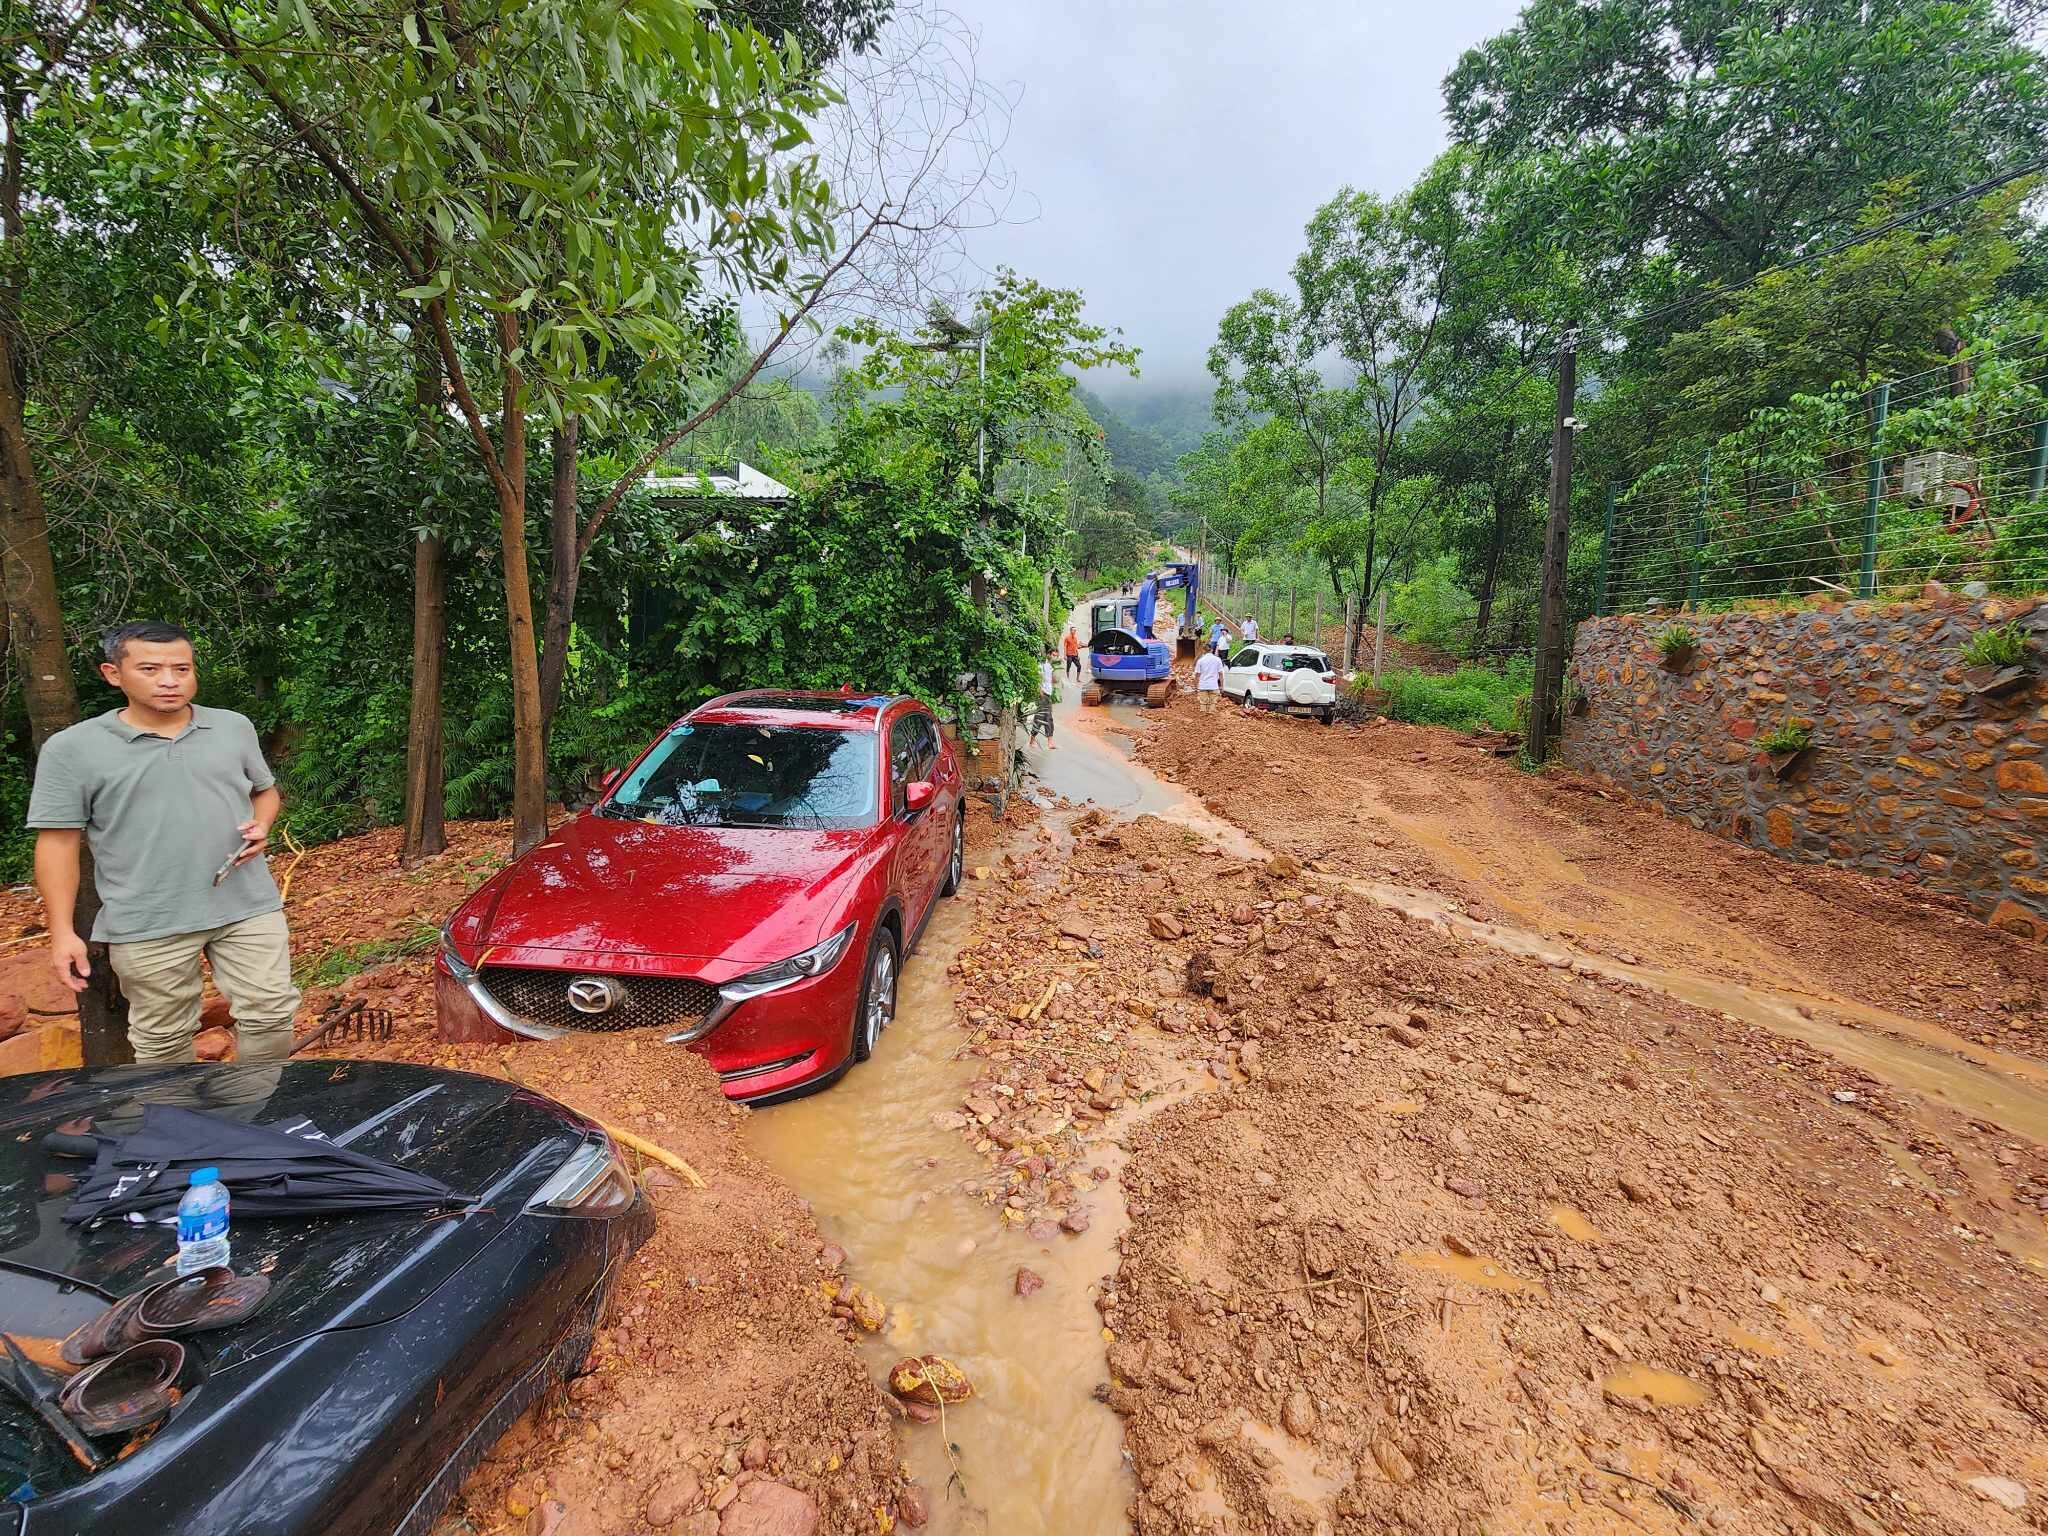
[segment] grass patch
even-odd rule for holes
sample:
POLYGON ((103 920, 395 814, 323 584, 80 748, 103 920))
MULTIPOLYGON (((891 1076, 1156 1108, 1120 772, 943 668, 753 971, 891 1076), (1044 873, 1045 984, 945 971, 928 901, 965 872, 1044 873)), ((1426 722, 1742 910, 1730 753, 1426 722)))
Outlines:
POLYGON ((1697 647, 1697 635, 1684 624, 1674 624, 1665 629, 1658 637, 1657 645, 1661 655, 1668 661, 1692 652, 1697 647))
POLYGON ((1480 666, 1465 666, 1445 676, 1406 670, 1390 671, 1382 676, 1381 687, 1387 697, 1386 716, 1409 723, 1444 725, 1463 731, 1519 729, 1524 720, 1533 674, 1527 662, 1514 662, 1503 672, 1480 666))
POLYGON ((2018 622, 1981 629, 1959 648, 1959 657, 1966 666, 2000 668, 2024 663, 2027 659, 2027 632, 2018 622))
POLYGON ((392 939, 368 941, 362 944, 336 946, 303 960, 294 966, 294 984, 301 988, 335 986, 356 974, 397 959, 428 952, 439 942, 440 930, 434 925, 422 922, 406 935, 392 939))
POLYGON ((1813 734, 1810 726, 1796 723, 1787 723, 1777 727, 1760 738, 1759 745, 1765 753, 1788 753, 1802 751, 1813 744, 1813 734))

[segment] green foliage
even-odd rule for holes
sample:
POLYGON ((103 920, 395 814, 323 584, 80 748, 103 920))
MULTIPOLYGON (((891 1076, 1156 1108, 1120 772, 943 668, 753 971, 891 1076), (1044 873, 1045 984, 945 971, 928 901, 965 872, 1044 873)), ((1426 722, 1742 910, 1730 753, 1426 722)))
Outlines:
POLYGON ((1657 638, 1657 645, 1660 655, 1667 660, 1672 660, 1691 652, 1697 647, 1698 638, 1695 632, 1683 624, 1672 624, 1664 629, 1657 638))
POLYGON ((2028 644, 2029 636, 2026 628, 2017 622, 1986 627, 1974 635, 1958 649, 1958 657, 1966 666, 1999 668, 2024 664, 2029 658, 2028 644))
POLYGON ((1464 641, 1476 608, 1470 593, 1458 584, 1456 556, 1446 553, 1422 563, 1415 576, 1392 587, 1388 609, 1389 620, 1404 638, 1438 649, 1450 649, 1464 641))
POLYGON ((1813 744, 1813 731, 1809 725, 1789 721, 1774 728, 1757 739, 1759 748, 1768 754, 1786 754, 1804 750, 1813 744))
POLYGON ((1441 725, 1464 731, 1486 729, 1507 730, 1516 728, 1532 687, 1532 672, 1527 661, 1516 660, 1501 672, 1478 666, 1461 667, 1448 676, 1405 670, 1390 671, 1382 675, 1381 687, 1387 696, 1385 712, 1391 718, 1412 723, 1441 725))
POLYGON ((302 988, 335 986, 359 973, 398 959, 429 952, 439 944, 440 928, 434 923, 421 923, 401 938, 332 947, 313 956, 300 958, 293 966, 293 984, 302 988))

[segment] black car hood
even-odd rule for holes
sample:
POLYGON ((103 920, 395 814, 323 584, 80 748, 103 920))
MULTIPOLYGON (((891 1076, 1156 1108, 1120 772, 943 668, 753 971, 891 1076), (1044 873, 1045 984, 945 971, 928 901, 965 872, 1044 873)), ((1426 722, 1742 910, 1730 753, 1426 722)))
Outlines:
POLYGON ((266 1126, 304 1117, 353 1150, 431 1174, 476 1202, 448 1212, 233 1220, 231 1261, 236 1271, 268 1273, 273 1289, 261 1312, 205 1339, 212 1370, 227 1368, 313 1333, 386 1321, 418 1305, 504 1228, 588 1132, 588 1124, 558 1104, 499 1079, 389 1063, 323 1061, 202 1066, 104 1068, 0 1078, 0 1330, 48 1338, 98 1303, 172 1276, 176 1242, 170 1226, 108 1222, 86 1229, 62 1222, 70 1181, 89 1165, 44 1151, 42 1137, 56 1128, 116 1135, 135 1126, 147 1102, 169 1103, 266 1126))

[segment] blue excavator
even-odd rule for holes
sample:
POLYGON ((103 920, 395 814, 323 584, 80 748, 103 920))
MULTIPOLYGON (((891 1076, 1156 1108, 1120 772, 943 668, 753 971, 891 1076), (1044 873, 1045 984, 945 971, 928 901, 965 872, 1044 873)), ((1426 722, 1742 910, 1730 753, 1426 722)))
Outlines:
POLYGON ((1199 646, 1198 603, 1200 568, 1196 562, 1167 563, 1145 577, 1134 597, 1115 599, 1091 605, 1090 681, 1080 693, 1083 705, 1099 705, 1115 694, 1141 694, 1146 708, 1163 708, 1173 689, 1172 666, 1176 653, 1191 657, 1199 646), (1183 592, 1182 614, 1173 645, 1156 637, 1162 592, 1183 592))

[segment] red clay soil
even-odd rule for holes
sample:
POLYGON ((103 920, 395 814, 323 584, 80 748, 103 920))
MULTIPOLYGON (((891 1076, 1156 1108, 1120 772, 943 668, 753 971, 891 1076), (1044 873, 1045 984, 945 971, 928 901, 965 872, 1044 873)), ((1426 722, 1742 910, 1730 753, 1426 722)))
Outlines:
MULTIPOLYGON (((963 956, 990 1070, 964 1107, 980 1137, 1030 1207, 1058 1199, 1070 1158, 1031 1139, 1063 1119, 1125 1138, 1132 1225, 1100 1307, 1111 1333, 1105 1393, 1128 1422, 1139 1532, 1840 1532, 2020 1533, 2048 1498, 2048 1313, 2041 1304, 2048 1163, 2041 1147, 1897 1095, 1817 1051, 1626 983, 1511 954, 1386 910, 1290 858, 1271 872, 1226 856, 1194 832, 1150 818, 1116 826, 1065 814, 1075 838, 1053 881, 983 905, 981 946, 963 956)), ((1252 826, 1264 838, 1297 826, 1269 809, 1252 826)), ((1276 757, 1290 739, 1248 726, 1276 757)))
POLYGON ((1564 771, 1529 774, 1446 730, 1385 722, 1323 729, 1296 719, 1231 713, 1218 727, 1179 702, 1142 738, 1141 759, 1277 849, 1327 861, 1346 874, 1449 894, 1474 916, 1542 934, 1594 954, 1651 961, 1726 981, 1771 988, 1827 1013, 1862 1004, 1938 1024, 1982 1045, 2048 1060, 2048 950, 1990 929, 1961 903, 1899 881, 1785 859, 1734 844, 1564 771))

